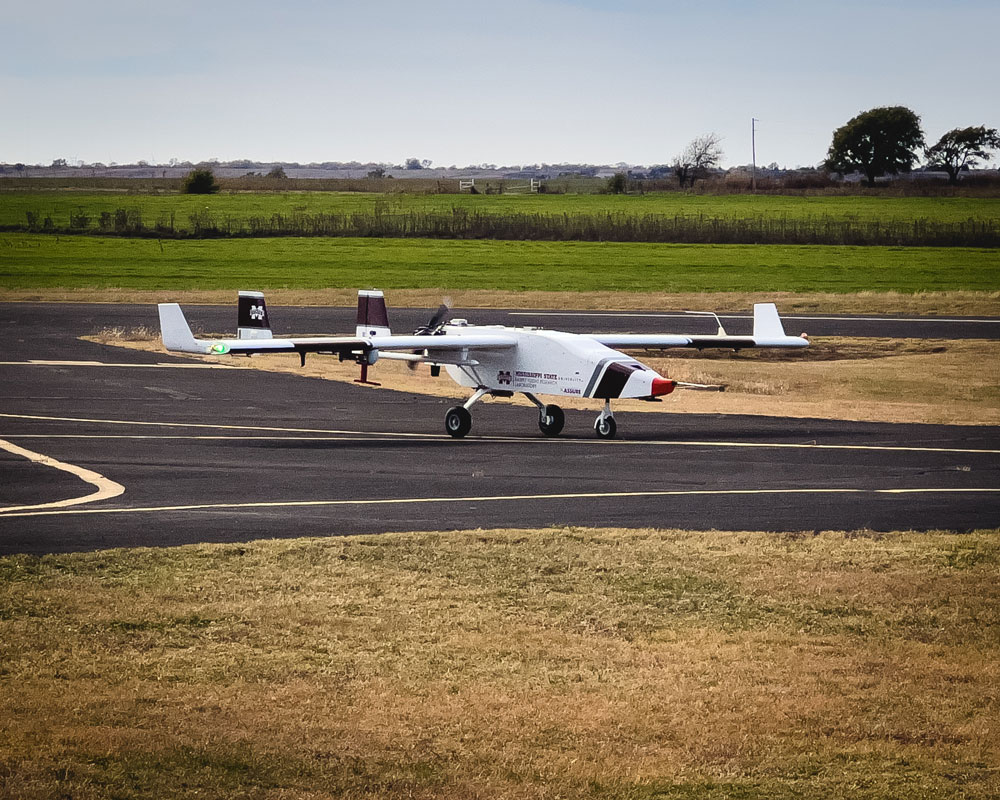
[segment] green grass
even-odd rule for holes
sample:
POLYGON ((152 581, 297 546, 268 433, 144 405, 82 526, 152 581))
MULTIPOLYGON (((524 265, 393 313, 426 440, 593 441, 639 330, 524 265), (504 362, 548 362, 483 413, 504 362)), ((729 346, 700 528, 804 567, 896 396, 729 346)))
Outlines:
POLYGON ((373 212, 377 204, 389 211, 448 212, 457 207, 494 214, 599 214, 605 212, 640 216, 650 214, 756 219, 762 217, 813 219, 906 221, 924 219, 945 223, 1000 219, 1000 198, 840 196, 812 197, 662 193, 628 196, 604 195, 390 195, 365 193, 297 192, 268 193, 262 192, 221 193, 211 196, 74 192, 0 192, 0 226, 26 225, 28 211, 39 214, 39 221, 50 215, 57 227, 67 227, 70 216, 83 210, 90 216, 92 228, 102 211, 113 213, 117 209, 137 209, 148 226, 174 215, 175 228, 188 231, 190 215, 208 210, 216 218, 266 216, 273 214, 373 212))
POLYGON ((188 241, 4 234, 0 236, 0 289, 98 288, 107 287, 149 290, 175 289, 296 288, 308 289, 361 287, 583 291, 677 292, 788 291, 809 293, 987 291, 1000 290, 1000 252, 990 249, 716 245, 674 245, 630 243, 456 241, 407 239, 291 238, 188 241))
POLYGON ((1000 532, 842 533, 690 532, 568 529, 398 534, 0 558, 0 797, 273 797, 608 798, 750 798, 849 797, 864 800, 915 797, 987 800, 1000 791, 997 682, 1000 677, 1000 532))

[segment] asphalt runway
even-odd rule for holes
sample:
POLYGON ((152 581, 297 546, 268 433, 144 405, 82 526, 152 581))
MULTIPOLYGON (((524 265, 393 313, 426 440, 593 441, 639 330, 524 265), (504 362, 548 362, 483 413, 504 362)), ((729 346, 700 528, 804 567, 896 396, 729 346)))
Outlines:
MULTIPOLYGON (((450 318, 466 318, 471 324, 533 326, 577 332, 608 332, 649 334, 661 332, 703 334, 716 333, 715 319, 676 312, 569 311, 510 309, 455 309, 450 313, 450 318)), ((803 331, 812 336, 832 336, 965 339, 1000 339, 1000 317, 927 317, 803 314, 782 316, 787 333, 794 336, 803 331)), ((62 336, 62 326, 70 321, 81 334, 92 333, 106 327, 158 327, 157 311, 154 305, 104 304, 17 303, 1 305, 0 331, 12 329, 41 337, 62 336)), ((356 312, 354 307, 285 307, 269 304, 269 318, 276 336, 299 334, 354 334, 356 312)), ((185 306, 185 312, 196 333, 236 334, 235 296, 232 306, 185 306)), ((427 322, 434 309, 393 308, 389 294, 389 319, 395 333, 408 333, 427 322)), ((745 314, 720 314, 721 320, 731 335, 749 335, 752 330, 752 312, 749 308, 745 314)))
MULTIPOLYGON (((452 440, 443 433, 443 415, 453 401, 276 373, 210 366, 191 360, 91 344, 75 338, 106 326, 155 325, 155 309, 104 305, 4 304, 0 306, 0 507, 20 509, 0 511, 0 553, 39 553, 112 547, 393 531, 564 525, 766 530, 975 528, 1000 526, 1000 429, 994 427, 878 424, 728 415, 618 414, 619 440, 598 441, 591 427, 598 411, 568 411, 565 433, 555 440, 540 435, 533 410, 485 401, 473 408, 474 428, 467 440, 452 440)), ((351 309, 271 310, 276 332, 349 332, 354 325, 351 309), (331 322, 324 330, 308 326, 326 314, 331 322)), ((208 331, 233 328, 233 310, 199 307, 188 315, 208 331)), ((644 330, 615 321, 595 330, 644 330)), ((411 323, 400 309, 400 330, 411 323)), ((408 312, 419 323, 427 313, 408 312)))

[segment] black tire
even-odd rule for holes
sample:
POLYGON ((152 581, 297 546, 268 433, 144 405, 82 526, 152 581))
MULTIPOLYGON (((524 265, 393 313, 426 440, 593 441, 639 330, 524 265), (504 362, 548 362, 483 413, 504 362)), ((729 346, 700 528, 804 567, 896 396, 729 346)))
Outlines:
POLYGON ((470 431, 472 423, 471 413, 465 408, 461 406, 457 406, 449 409, 445 418, 445 428, 447 433, 454 438, 462 438, 470 431))
POLYGON ((616 424, 613 417, 600 417, 595 423, 595 432, 599 438, 608 439, 614 438, 616 434, 616 424))
POLYGON ((540 411, 539 422, 539 428, 545 436, 556 436, 562 431, 565 421, 565 416, 563 411, 558 405, 547 405, 540 411))

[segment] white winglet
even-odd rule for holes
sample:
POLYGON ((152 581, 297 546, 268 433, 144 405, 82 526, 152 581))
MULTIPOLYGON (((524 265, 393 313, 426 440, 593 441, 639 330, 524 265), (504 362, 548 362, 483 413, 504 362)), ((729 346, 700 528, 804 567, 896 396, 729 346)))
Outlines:
POLYGON ((810 344, 807 339, 803 337, 788 336, 785 332, 777 310, 774 303, 760 303, 754 305, 754 327, 752 337, 757 347, 806 347, 810 344))
POLYGON ((764 339, 780 339, 786 336, 775 303, 759 303, 754 305, 754 316, 753 337, 764 339))
POLYGON ((200 344, 195 338, 179 304, 175 303, 160 303, 158 307, 162 341, 166 350, 197 353, 204 353, 208 350, 204 344, 200 344))

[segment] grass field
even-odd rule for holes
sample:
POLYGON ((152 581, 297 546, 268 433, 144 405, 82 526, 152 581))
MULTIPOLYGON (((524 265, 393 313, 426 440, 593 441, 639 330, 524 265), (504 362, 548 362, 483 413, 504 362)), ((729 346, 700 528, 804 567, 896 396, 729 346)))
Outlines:
POLYGON ((407 211, 448 212, 457 207, 493 214, 586 214, 619 213, 639 216, 649 214, 734 218, 785 217, 794 219, 829 218, 840 220, 933 220, 939 222, 963 222, 971 219, 1000 221, 1000 198, 840 196, 807 197, 780 195, 701 195, 674 193, 635 195, 398 195, 322 192, 246 192, 209 195, 99 193, 62 191, 58 192, 0 192, 0 225, 25 225, 28 212, 51 216, 61 226, 67 225, 71 214, 87 213, 93 226, 102 211, 111 213, 120 208, 138 210, 148 225, 173 213, 177 229, 190 229, 189 216, 206 211, 220 218, 228 216, 240 218, 296 213, 372 213, 377 205, 389 213, 407 211))
POLYGON ((366 287, 575 292, 793 292, 810 293, 1000 291, 1000 251, 993 249, 714 245, 672 245, 629 243, 464 241, 404 239, 292 238, 188 241, 0 234, 0 290, 102 288, 149 290, 276 288, 316 289, 366 287))
POLYGON ((993 798, 1000 792, 1000 601, 998 533, 795 534, 555 529, 414 534, 0 558, 0 795, 21 798, 191 797, 692 798, 993 798))

